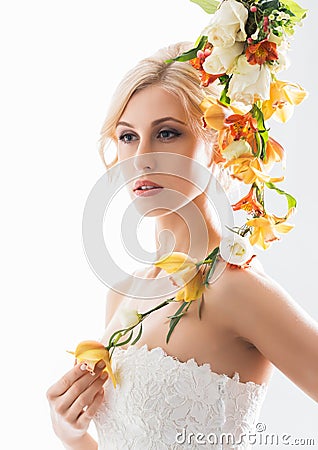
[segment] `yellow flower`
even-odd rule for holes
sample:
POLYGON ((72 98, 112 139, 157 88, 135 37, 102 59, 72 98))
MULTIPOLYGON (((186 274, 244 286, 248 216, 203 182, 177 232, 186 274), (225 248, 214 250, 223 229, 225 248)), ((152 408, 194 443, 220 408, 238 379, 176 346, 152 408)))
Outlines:
POLYGON ((154 263, 154 265, 163 269, 168 273, 173 274, 172 279, 173 283, 183 288, 177 292, 175 299, 178 301, 183 300, 187 302, 198 299, 201 295, 204 289, 203 276, 202 271, 197 268, 196 264, 197 260, 188 256, 187 254, 180 252, 174 252, 169 255, 162 257, 161 259, 154 263))
POLYGON ((263 164, 260 159, 251 154, 246 153, 235 159, 230 160, 225 163, 224 167, 232 166, 232 172, 231 176, 242 181, 246 184, 253 184, 254 182, 258 184, 264 182, 275 182, 282 181, 284 177, 275 178, 271 178, 264 170, 263 164))
POLYGON ((251 219, 246 222, 246 225, 254 228, 250 237, 250 243, 253 245, 257 245, 265 250, 270 246, 271 242, 280 239, 278 233, 287 233, 295 226, 290 224, 285 223, 287 219, 295 208, 291 208, 288 213, 286 217, 280 218, 274 215, 268 215, 261 217, 251 219))
POLYGON ((271 83, 270 90, 270 99, 263 102, 262 106, 262 110, 265 120, 267 120, 272 116, 280 122, 284 123, 288 121, 292 115, 294 111, 294 106, 299 104, 306 98, 308 94, 301 86, 297 84, 279 80, 274 81, 276 82, 271 83))
MULTIPOLYGON (((175 299, 177 301, 181 301, 190 302, 196 300, 200 298, 205 288, 203 274, 201 270, 198 270, 196 274, 182 287, 182 289, 177 292, 175 299)), ((192 270, 187 272, 192 272, 192 276, 193 274, 192 270)), ((184 274, 187 275, 189 274, 184 274)))
POLYGON ((155 266, 160 268, 164 270, 168 273, 180 272, 181 270, 190 269, 196 268, 196 264, 197 260, 192 258, 186 254, 181 252, 172 252, 172 253, 164 256, 153 264, 155 266))
POLYGON ((114 387, 116 387, 117 382, 111 367, 111 360, 109 357, 109 353, 108 349, 103 346, 100 342, 91 340, 83 341, 78 344, 75 352, 68 351, 73 354, 77 360, 77 362, 82 362, 86 364, 90 372, 94 375, 94 369, 97 362, 101 360, 105 362, 106 366, 103 371, 107 371, 113 383, 114 387))

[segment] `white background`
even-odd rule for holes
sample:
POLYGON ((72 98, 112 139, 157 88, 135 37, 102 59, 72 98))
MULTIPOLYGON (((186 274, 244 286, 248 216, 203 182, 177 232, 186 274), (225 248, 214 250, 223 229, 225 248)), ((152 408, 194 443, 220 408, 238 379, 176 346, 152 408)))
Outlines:
MULTIPOLYGON (((208 16, 196 5, 186 0, 125 0, 113 2, 106 0, 70 0, 40 1, 30 0, 3 3, 0 31, 2 52, 1 87, 1 197, 2 315, 1 389, 2 441, 7 441, 6 448, 58 449, 62 447, 51 429, 48 406, 45 395, 47 388, 73 365, 72 357, 64 350, 73 349, 79 340, 100 338, 104 324, 104 306, 107 289, 96 277, 87 263, 82 244, 81 223, 84 204, 92 187, 105 171, 97 151, 97 140, 110 97, 118 81, 135 62, 160 47, 179 40, 194 40, 208 21, 208 16)), ((316 59, 318 14, 315 2, 302 0, 302 6, 311 8, 309 16, 297 31, 290 54, 293 66, 279 78, 300 82, 310 93, 309 98, 295 110, 293 118, 285 126, 272 123, 272 135, 284 145, 288 155, 285 188, 299 200, 298 214, 293 218, 296 228, 261 256, 267 272, 283 285, 307 312, 318 320, 316 284, 317 276, 317 138, 317 86, 316 59)), ((268 433, 291 434, 293 438, 315 437, 318 449, 318 405, 276 368, 260 419, 266 424, 268 433)))

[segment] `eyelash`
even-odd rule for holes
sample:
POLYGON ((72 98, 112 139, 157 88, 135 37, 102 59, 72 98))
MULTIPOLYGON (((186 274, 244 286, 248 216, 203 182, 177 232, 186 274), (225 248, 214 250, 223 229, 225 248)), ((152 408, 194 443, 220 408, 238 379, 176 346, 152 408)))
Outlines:
MULTIPOLYGON (((173 136, 167 137, 163 137, 160 139, 166 140, 166 141, 171 139, 175 137, 177 137, 181 135, 181 133, 175 130, 166 129, 162 129, 158 134, 158 136, 162 133, 168 133, 173 134, 173 136)), ((127 136, 131 136, 136 137, 133 133, 125 132, 127 133, 124 133, 119 136, 119 140, 125 143, 126 144, 133 142, 133 139, 128 141, 124 140, 127 136)))

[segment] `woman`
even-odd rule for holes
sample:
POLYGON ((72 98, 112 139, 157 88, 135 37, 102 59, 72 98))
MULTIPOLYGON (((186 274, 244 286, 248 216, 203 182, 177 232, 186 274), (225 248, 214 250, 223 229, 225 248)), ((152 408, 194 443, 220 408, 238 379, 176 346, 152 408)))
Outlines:
MULTIPOLYGON (((119 389, 114 390, 101 362, 93 377, 78 363, 48 390, 47 396, 51 407, 53 428, 67 449, 97 449, 97 444, 87 431, 90 421, 94 418, 99 435, 100 448, 110 449, 171 448, 248 448, 254 423, 258 417, 274 365, 314 400, 318 402, 318 325, 275 281, 265 274, 255 257, 248 268, 244 270, 222 267, 217 278, 206 291, 200 321, 195 308, 190 308, 174 330, 168 344, 165 339, 170 325, 166 318, 175 314, 179 306, 174 303, 156 311, 145 321, 142 335, 137 344, 114 351, 113 360, 121 380, 119 389), (220 444, 220 433, 228 433, 233 440, 220 444)), ((188 254, 200 260, 220 244, 221 233, 216 213, 210 207, 206 191, 199 192, 189 176, 179 180, 169 168, 171 155, 177 157, 185 174, 191 173, 192 167, 189 161, 199 162, 202 166, 216 174, 215 155, 212 150, 216 137, 215 133, 202 127, 200 103, 203 95, 197 72, 188 62, 166 63, 167 59, 174 58, 187 48, 189 44, 180 44, 163 50, 138 64, 123 80, 117 91, 102 130, 101 155, 108 140, 117 142, 117 154, 113 163, 128 167, 127 185, 131 196, 141 214, 148 214, 156 218, 157 259, 172 250, 188 254), (181 194, 182 201, 177 196, 169 213, 164 208, 164 202, 155 200, 165 190, 181 194), (203 243, 201 223, 197 218, 202 216, 207 233, 203 243), (149 191, 135 184, 132 180, 146 181, 149 191), (164 172, 158 170, 163 160, 168 162, 164 172), (162 230, 169 230, 173 234, 163 237, 162 230), (149 197, 151 185, 157 184, 156 189, 149 197), (125 166, 130 157, 133 162, 125 166)), ((123 306, 143 312, 160 303, 156 291, 154 300, 135 298, 136 292, 141 293, 147 279, 162 280, 162 289, 166 294, 169 280, 159 266, 135 273, 134 285, 123 282, 108 293, 106 324, 103 344, 121 327, 120 312, 123 306)), ((219 174, 220 182, 225 185, 224 174, 219 174)), ((209 86, 205 93, 215 93, 209 86)))

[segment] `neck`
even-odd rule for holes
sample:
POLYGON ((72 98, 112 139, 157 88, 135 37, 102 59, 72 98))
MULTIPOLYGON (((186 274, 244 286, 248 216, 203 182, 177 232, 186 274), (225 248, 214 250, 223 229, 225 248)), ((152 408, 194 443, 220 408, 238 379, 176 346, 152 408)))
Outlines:
POLYGON ((197 258, 198 261, 204 259, 215 247, 219 245, 221 233, 217 219, 217 215, 209 202, 204 192, 181 208, 174 212, 161 216, 156 219, 156 235, 157 259, 170 252, 182 252, 188 254, 190 257, 197 258))

